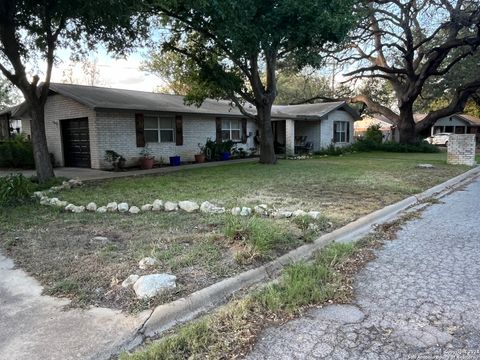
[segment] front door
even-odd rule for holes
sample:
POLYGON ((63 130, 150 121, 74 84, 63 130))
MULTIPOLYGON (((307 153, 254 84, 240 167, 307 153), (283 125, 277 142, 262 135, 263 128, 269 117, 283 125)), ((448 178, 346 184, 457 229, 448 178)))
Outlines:
POLYGON ((90 144, 89 137, 88 118, 79 118, 75 119, 61 120, 61 125, 63 144, 64 162, 66 167, 84 167, 88 168, 91 167, 90 158, 90 144))

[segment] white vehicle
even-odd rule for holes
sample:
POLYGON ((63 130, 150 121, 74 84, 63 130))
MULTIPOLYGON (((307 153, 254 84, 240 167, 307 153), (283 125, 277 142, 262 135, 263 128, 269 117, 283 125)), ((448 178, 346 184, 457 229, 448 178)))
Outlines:
POLYGON ((426 141, 431 144, 436 145, 440 145, 447 146, 448 144, 449 136, 453 133, 437 133, 432 136, 427 138, 426 141))

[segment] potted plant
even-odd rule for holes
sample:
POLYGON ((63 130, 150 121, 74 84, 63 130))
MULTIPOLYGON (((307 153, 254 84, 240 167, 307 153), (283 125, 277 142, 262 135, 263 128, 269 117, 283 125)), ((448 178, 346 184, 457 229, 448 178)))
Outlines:
POLYGON ((221 143, 220 155, 220 160, 225 161, 230 159, 231 153, 235 143, 231 140, 228 140, 221 143))
POLYGON ((120 171, 124 169, 126 160, 123 156, 119 154, 112 150, 106 150, 105 153, 104 160, 109 163, 113 168, 114 171, 120 171))
POLYGON ((204 163, 206 158, 205 153, 205 145, 203 145, 200 143, 198 143, 199 153, 194 155, 196 163, 204 163))
POLYGON ((140 161, 140 165, 141 169, 152 169, 154 165, 154 157, 150 148, 149 148, 147 144, 142 150, 140 153, 141 156, 140 161))
POLYGON ((172 166, 180 166, 181 162, 180 160, 180 156, 178 155, 174 155, 176 156, 170 156, 169 158, 171 167, 172 166))

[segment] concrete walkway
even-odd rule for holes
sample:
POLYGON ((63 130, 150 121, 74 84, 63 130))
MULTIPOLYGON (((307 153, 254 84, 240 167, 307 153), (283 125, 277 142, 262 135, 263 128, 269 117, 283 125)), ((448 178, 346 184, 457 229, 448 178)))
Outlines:
POLYGON ((43 360, 96 359, 109 359, 111 354, 118 352, 120 346, 131 339, 132 334, 142 325, 149 313, 143 313, 136 317, 125 316, 119 312, 102 308, 65 310, 64 308, 70 301, 41 295, 42 289, 38 282, 19 269, 15 269, 12 261, 0 254, 0 359, 11 360, 29 360, 36 359, 43 360))
POLYGON ((480 228, 478 221, 480 210, 480 182, 479 178, 463 191, 458 191, 442 199, 442 203, 427 208, 420 219, 408 223, 398 234, 398 239, 386 243, 385 247, 378 251, 378 258, 370 263, 357 277, 355 282, 356 302, 350 305, 333 305, 312 311, 303 317, 278 327, 267 329, 264 333, 248 359, 439 359, 480 359, 480 228))
MULTIPOLYGON (((151 169, 149 170, 135 170, 120 172, 107 171, 85 168, 66 168, 68 167, 54 169, 55 175, 58 177, 73 178, 85 181, 103 180, 107 179, 131 177, 163 174, 190 169, 207 168, 236 164, 258 162, 258 158, 249 158, 247 159, 240 159, 225 161, 218 161, 199 164, 193 164, 183 165, 175 167, 169 166, 151 169)), ((33 176, 37 173, 33 170, 10 169, 0 169, 0 177, 13 173, 21 173, 26 176, 33 176)))

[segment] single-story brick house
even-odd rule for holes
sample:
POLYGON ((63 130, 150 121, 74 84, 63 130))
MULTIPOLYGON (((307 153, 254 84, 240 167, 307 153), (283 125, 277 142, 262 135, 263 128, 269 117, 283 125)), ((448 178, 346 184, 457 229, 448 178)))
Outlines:
MULTIPOLYGON (((58 166, 90 167, 100 169, 109 167, 103 159, 106 150, 113 150, 125 157, 129 166, 136 163, 144 146, 148 144, 157 160, 161 157, 168 162, 168 156, 180 155, 183 161, 193 161, 194 155, 199 152, 198 144, 204 144, 208 138, 218 141, 231 140, 238 142, 238 147, 255 148, 254 138, 258 128, 253 120, 245 116, 228 102, 208 99, 199 107, 185 105, 182 96, 109 88, 52 83, 45 109, 46 133, 49 150, 54 156, 58 166)), ((287 153, 294 153, 300 145, 310 142, 312 151, 334 144, 341 146, 351 143, 353 138, 353 122, 359 118, 357 112, 344 102, 301 105, 275 106, 272 110, 273 128, 276 142, 284 147, 287 153)), ((0 123, 14 119, 22 119, 22 132, 30 135, 30 121, 26 107, 21 105, 0 113, 0 123)), ((247 111, 254 113, 255 107, 248 105, 247 111)))

